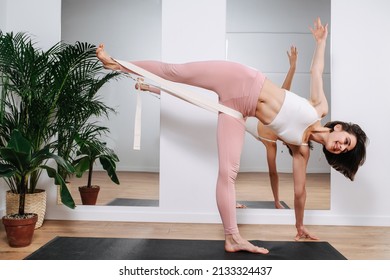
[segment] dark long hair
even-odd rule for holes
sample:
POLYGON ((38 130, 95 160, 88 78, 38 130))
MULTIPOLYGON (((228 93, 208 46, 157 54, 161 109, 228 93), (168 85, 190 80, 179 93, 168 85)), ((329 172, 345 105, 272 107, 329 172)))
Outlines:
POLYGON ((323 146, 323 151, 328 162, 333 168, 341 173, 352 181, 354 180, 354 177, 359 167, 365 162, 366 156, 366 146, 368 142, 368 139, 364 131, 356 124, 337 121, 332 122, 328 122, 323 126, 330 128, 331 132, 334 131, 334 127, 339 124, 342 126, 343 130, 355 136, 357 140, 355 148, 345 153, 338 154, 334 154, 330 152, 323 146))

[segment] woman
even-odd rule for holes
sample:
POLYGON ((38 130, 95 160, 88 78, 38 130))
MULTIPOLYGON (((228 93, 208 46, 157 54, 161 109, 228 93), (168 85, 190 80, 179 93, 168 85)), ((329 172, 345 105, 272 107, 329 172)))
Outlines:
MULTIPOLYGON (((274 204, 276 209, 284 209, 283 205, 280 203, 279 194, 279 178, 276 165, 277 143, 278 138, 276 134, 269 128, 263 124, 255 117, 248 117, 246 121, 246 131, 251 134, 254 138, 263 143, 266 149, 266 153, 268 168, 268 172, 272 191, 274 198, 274 204)), ((295 72, 298 53, 296 47, 292 46, 291 45, 290 52, 287 51, 287 55, 289 59, 290 66, 282 86, 283 89, 290 90, 292 82, 295 72)), ((241 204, 237 203, 236 208, 246 208, 246 206, 241 204)))
MULTIPOLYGON (((305 190, 306 168, 309 156, 309 148, 307 144, 309 140, 323 144, 325 150, 333 155, 331 164, 345 174, 353 175, 364 161, 365 155, 365 144, 366 138, 364 132, 356 125, 351 126, 351 130, 345 131, 342 123, 337 123, 331 128, 321 126, 320 119, 328 113, 328 104, 323 91, 322 76, 324 65, 324 58, 327 35, 327 25, 323 26, 319 18, 315 21, 314 28, 310 28, 316 43, 316 47, 311 68, 311 95, 310 102, 293 94, 279 87, 266 78, 262 73, 254 69, 237 63, 225 61, 215 61, 195 62, 183 64, 169 64, 156 61, 143 61, 132 63, 167 80, 204 88, 216 92, 220 103, 242 113, 244 117, 255 116, 275 132, 279 139, 288 144, 293 153, 294 201, 297 234, 295 239, 308 238, 315 240, 319 238, 308 232, 303 223, 306 194, 305 190), (339 162, 336 155, 347 155, 354 160, 352 169, 347 169, 345 162, 339 162)), ((246 251, 256 253, 267 254, 268 250, 264 248, 255 246, 240 236, 236 218, 235 181, 239 167, 240 156, 244 140, 245 128, 245 120, 232 117, 221 112, 218 116, 217 138, 218 146, 219 168, 216 191, 218 207, 224 228, 225 234, 225 250, 229 252, 246 251)), ((107 69, 131 72, 116 62, 105 52, 101 44, 97 50, 97 56, 107 69)))

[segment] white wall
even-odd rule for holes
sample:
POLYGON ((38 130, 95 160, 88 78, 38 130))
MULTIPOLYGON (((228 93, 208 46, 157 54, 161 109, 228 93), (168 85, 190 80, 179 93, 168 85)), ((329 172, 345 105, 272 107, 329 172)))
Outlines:
POLYGON ((1 1, 6 9, 5 26, 5 31, 22 32, 26 32, 36 39, 36 45, 43 49, 47 49, 60 40, 61 16, 60 12, 61 6, 61 0, 41 0, 37 1, 17 0, 9 1, 11 0, 1 0, 1 1), (41 9, 36 7, 45 7, 41 9))
POLYGON ((2 0, 1 2, 0 0, 0 31, 1 29, 4 33, 5 31, 6 24, 7 10, 6 1, 2 0))
POLYGON ((390 58, 390 38, 382 33, 390 29, 390 19, 388 15, 390 8, 390 2, 385 0, 367 1, 363 0, 351 1, 333 1, 332 8, 332 100, 333 118, 338 119, 346 119, 360 124, 370 139, 370 144, 367 151, 367 160, 365 164, 357 174, 355 182, 349 182, 336 172, 332 172, 332 212, 351 220, 357 220, 361 223, 366 224, 384 223, 389 225, 390 221, 390 190, 388 182, 390 150, 388 148, 388 141, 390 137, 390 131, 387 126, 390 119, 390 91, 388 86, 390 58))
MULTIPOLYGON (((390 226, 390 206, 388 202, 390 190, 386 184, 389 165, 386 161, 390 156, 386 143, 390 136, 385 123, 390 117, 388 108, 389 98, 387 83, 390 44, 383 32, 390 29, 390 20, 386 13, 389 9, 389 2, 385 0, 338 0, 332 2, 331 20, 332 24, 331 68, 332 76, 332 110, 333 118, 349 120, 361 124, 366 131, 371 141, 368 151, 367 162, 358 173, 355 182, 350 182, 336 172, 332 172, 332 193, 331 210, 306 211, 306 224, 351 225, 377 225, 390 226)), ((215 119, 210 113, 198 112, 191 116, 197 108, 190 108, 183 120, 177 119, 183 104, 165 95, 162 100, 161 157, 161 208, 121 207, 78 206, 76 210, 70 210, 62 206, 55 205, 55 195, 52 187, 50 192, 47 219, 67 219, 178 222, 221 222, 213 204, 214 181, 216 174, 216 162, 215 143, 210 132, 215 130, 215 119), (200 132, 207 131, 207 135, 198 141, 193 140, 192 127, 200 132), (201 195, 189 188, 201 188, 201 195), (188 191, 187 195, 179 189, 180 185, 188 191), (209 153, 203 155, 203 149, 209 149, 209 153), (172 197, 172 191, 177 193, 176 199, 172 197), (208 127, 201 126, 196 124, 207 123, 208 127), (179 127, 188 127, 184 133, 179 127), (210 189, 205 188, 204 183, 210 184, 210 189), (183 200, 189 201, 187 206, 183 200)), ((217 58, 221 56, 220 49, 223 40, 226 4, 224 0, 213 1, 201 0, 163 0, 162 58, 172 60, 202 59, 213 56, 217 58), (202 13, 205 17, 193 16, 202 13), (200 31, 196 26, 202 27, 200 31)), ((292 210, 279 211, 247 209, 238 213, 239 221, 243 223, 278 224, 294 224, 294 215, 292 210)), ((25 21, 26 26, 30 20, 43 20, 41 16, 36 18, 30 13, 25 21)), ((48 37, 57 37, 57 33, 48 37)), ((48 1, 39 0, 44 4, 48 1)))

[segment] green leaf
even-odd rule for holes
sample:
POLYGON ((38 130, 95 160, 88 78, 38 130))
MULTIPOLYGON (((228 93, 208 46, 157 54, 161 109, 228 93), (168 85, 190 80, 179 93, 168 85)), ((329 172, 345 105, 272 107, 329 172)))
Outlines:
POLYGON ((48 157, 55 160, 57 164, 63 167, 66 171, 70 173, 74 173, 75 172, 75 168, 67 161, 66 161, 61 157, 57 155, 52 153, 47 153, 48 157))
POLYGON ((29 163, 30 159, 30 155, 28 154, 18 152, 11 148, 0 148, 0 156, 3 161, 7 162, 12 165, 18 170, 21 172, 22 170, 26 169, 29 163))
POLYGON ((41 168, 46 170, 49 177, 55 179, 55 182, 60 185, 60 189, 61 201, 62 203, 70 208, 74 209, 75 208, 75 204, 73 199, 69 191, 66 186, 66 184, 62 177, 59 175, 55 169, 45 165, 42 165, 41 168))
POLYGON ((89 157, 85 156, 86 157, 79 158, 75 166, 75 172, 77 177, 82 177, 82 176, 85 172, 89 170, 90 162, 90 161, 89 157))
POLYGON ((109 157, 105 156, 103 156, 99 158, 100 162, 105 170, 106 170, 108 175, 113 182, 119 185, 120 183, 118 178, 116 174, 116 165, 114 161, 109 157))
POLYGON ((32 148, 31 144, 27 139, 23 137, 19 130, 13 130, 11 134, 11 137, 8 143, 7 147, 14 150, 16 152, 18 152, 26 154, 31 154, 32 150, 32 148))
POLYGON ((7 164, 0 164, 0 177, 4 177, 9 178, 15 175, 16 171, 13 165, 7 164))

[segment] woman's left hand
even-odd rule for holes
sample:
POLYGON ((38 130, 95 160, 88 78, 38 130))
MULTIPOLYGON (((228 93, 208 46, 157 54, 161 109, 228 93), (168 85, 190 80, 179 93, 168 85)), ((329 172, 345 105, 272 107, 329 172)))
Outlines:
POLYGON ((289 59, 290 67, 296 67, 296 65, 298 54, 297 48, 295 46, 291 46, 290 49, 290 53, 288 50, 287 53, 289 59))
POLYGON ((150 91, 150 86, 147 84, 145 84, 141 82, 137 82, 135 85, 135 89, 145 91, 150 91))
POLYGON ((314 23, 314 28, 310 27, 310 29, 317 43, 319 43, 324 41, 327 39, 328 29, 327 30, 328 24, 324 25, 326 26, 323 26, 319 17, 318 17, 314 23))

